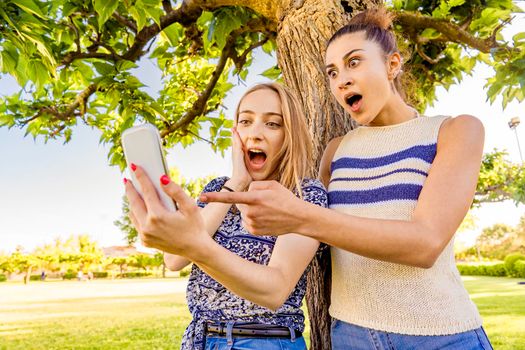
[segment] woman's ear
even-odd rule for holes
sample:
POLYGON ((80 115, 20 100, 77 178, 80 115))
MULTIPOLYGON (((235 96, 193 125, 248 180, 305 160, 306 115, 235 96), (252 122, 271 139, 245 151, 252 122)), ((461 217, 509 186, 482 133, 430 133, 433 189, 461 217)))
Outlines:
POLYGON ((394 52, 388 56, 387 64, 388 72, 388 76, 389 80, 394 80, 399 74, 401 70, 402 66, 402 58, 399 52, 394 52))

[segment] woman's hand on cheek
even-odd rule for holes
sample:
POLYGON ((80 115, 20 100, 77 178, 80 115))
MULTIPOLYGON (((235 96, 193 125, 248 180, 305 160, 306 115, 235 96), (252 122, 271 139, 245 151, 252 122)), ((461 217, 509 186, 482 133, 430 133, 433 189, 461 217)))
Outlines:
POLYGON ((231 185, 237 191, 242 191, 247 188, 252 181, 252 179, 246 167, 245 160, 245 152, 244 145, 236 128, 232 128, 232 153, 233 171, 231 179, 228 181, 228 185, 231 185))
POLYGON ((143 191, 143 200, 130 182, 126 181, 126 194, 130 204, 130 218, 137 230, 144 246, 158 249, 172 254, 181 255, 190 259, 205 245, 201 244, 210 238, 206 233, 204 223, 198 208, 192 199, 185 194, 181 187, 170 181, 166 175, 161 178, 161 186, 166 193, 178 203, 178 209, 175 213, 167 210, 162 204, 153 185, 143 169, 137 166, 135 173, 143 191))

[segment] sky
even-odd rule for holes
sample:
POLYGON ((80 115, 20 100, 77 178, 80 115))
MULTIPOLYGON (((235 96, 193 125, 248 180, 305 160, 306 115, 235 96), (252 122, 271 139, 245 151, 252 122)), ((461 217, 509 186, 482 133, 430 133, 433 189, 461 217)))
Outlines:
MULTIPOLYGON (((12 252, 19 244, 29 251, 39 245, 50 242, 57 237, 66 238, 73 234, 88 234, 102 246, 125 245, 124 236, 113 223, 121 216, 122 198, 124 194, 122 179, 125 175, 116 167, 108 165, 107 156, 109 147, 99 144, 100 131, 84 126, 79 126, 74 129, 72 141, 66 144, 61 141, 49 141, 46 145, 40 138, 24 137, 24 132, 18 129, 0 128, 0 252, 12 252)), ((438 88, 436 104, 425 111, 426 115, 446 115, 471 114, 477 116, 484 124, 486 133, 485 153, 496 148, 508 151, 510 160, 520 162, 516 134, 506 125, 511 117, 519 116, 523 122, 516 130, 525 154, 525 103, 512 102, 503 111, 500 98, 492 105, 486 102, 485 79, 492 74, 487 66, 478 66, 471 77, 467 77, 459 84, 453 86, 448 90, 438 88)), ((167 160, 170 166, 177 166, 185 178, 194 178, 211 174, 231 175, 231 158, 228 151, 224 158, 212 151, 208 144, 201 141, 185 149, 179 146, 169 149, 167 160)), ((472 241, 482 228, 499 222, 515 225, 525 213, 525 206, 508 201, 504 203, 486 204, 474 211, 478 228, 459 237, 468 243, 472 241)), ((224 102, 228 112, 232 114, 240 96, 246 88, 256 83, 268 80, 259 74, 275 64, 275 58, 257 50, 252 68, 245 84, 239 84, 236 77, 231 80, 236 86, 229 94, 224 102)), ((147 85, 146 91, 155 94, 160 88, 160 73, 151 60, 143 59, 136 72, 140 80, 147 85)), ((0 79, 0 96, 10 95, 19 88, 12 77, 2 75, 0 79)), ((517 32, 525 31, 525 16, 520 15, 503 34, 508 39, 517 32)))

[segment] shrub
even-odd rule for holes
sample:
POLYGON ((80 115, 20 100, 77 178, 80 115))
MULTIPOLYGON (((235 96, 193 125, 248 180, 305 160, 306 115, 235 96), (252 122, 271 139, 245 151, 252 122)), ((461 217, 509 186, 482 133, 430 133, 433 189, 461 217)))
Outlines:
POLYGON ((98 279, 101 278, 107 278, 108 276, 108 272, 104 271, 102 272, 93 272, 93 277, 98 279))
POLYGON ((150 272, 124 272, 126 273, 119 274, 118 277, 123 278, 138 278, 143 277, 150 276, 153 274, 150 272))
POLYGON ((185 277, 189 275, 191 271, 191 265, 192 267, 191 263, 190 265, 186 267, 179 271, 179 276, 181 277, 185 277))
POLYGON ((499 264, 488 265, 484 265, 485 269, 485 275, 488 276, 503 277, 507 275, 504 263, 497 263, 499 264))
POLYGON ((7 281, 7 276, 4 274, 0 274, 0 282, 3 282, 7 281))
POLYGON ((457 267, 461 275, 473 275, 502 277, 506 276, 506 269, 504 263, 497 263, 499 264, 483 265, 474 265, 458 264, 457 267))
POLYGON ((515 264, 516 262, 521 260, 525 260, 525 255, 524 255, 520 253, 514 253, 506 256, 504 261, 506 270, 507 271, 507 275, 511 277, 517 277, 517 272, 515 268, 515 264))
POLYGON ((78 278, 77 277, 77 273, 78 272, 68 271, 61 277, 65 280, 69 280, 78 278))
POLYGON ((41 280, 41 275, 31 275, 30 277, 30 281, 37 281, 41 280))
POLYGON ((517 277, 524 278, 525 278, 525 260, 519 260, 514 263, 514 268, 516 271, 517 277))

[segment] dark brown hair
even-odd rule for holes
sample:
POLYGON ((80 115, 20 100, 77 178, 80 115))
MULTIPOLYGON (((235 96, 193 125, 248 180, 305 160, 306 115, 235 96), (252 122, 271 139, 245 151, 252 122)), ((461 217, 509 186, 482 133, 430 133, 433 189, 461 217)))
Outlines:
MULTIPOLYGON (((348 24, 336 31, 328 41, 326 47, 328 47, 334 40, 347 34, 358 32, 364 32, 366 39, 377 43, 387 56, 395 52, 399 52, 395 35, 392 30, 392 23, 394 16, 383 7, 374 7, 361 12, 356 15, 350 20, 348 24)), ((397 91, 404 99, 406 98, 401 81, 401 71, 394 79, 394 85, 397 91)))

